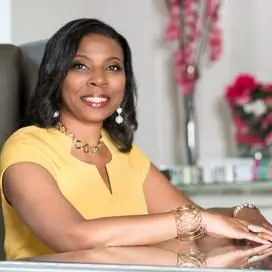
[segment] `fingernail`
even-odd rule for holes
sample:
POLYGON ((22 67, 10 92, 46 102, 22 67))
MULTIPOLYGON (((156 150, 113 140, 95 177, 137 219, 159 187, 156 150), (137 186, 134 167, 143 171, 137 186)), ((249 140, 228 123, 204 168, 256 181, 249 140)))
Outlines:
POLYGON ((260 258, 260 256, 256 256, 258 255, 254 256, 253 256, 248 259, 248 263, 250 263, 258 261, 260 258))

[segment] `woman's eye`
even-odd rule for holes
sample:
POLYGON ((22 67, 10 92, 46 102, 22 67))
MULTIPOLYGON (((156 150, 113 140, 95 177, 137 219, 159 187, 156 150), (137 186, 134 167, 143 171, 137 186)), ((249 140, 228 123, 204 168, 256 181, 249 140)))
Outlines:
POLYGON ((73 69, 78 70, 86 70, 87 69, 86 65, 85 65, 81 63, 74 63, 72 66, 73 69))
POLYGON ((110 65, 105 69, 108 71, 121 71, 121 69, 120 65, 110 65))

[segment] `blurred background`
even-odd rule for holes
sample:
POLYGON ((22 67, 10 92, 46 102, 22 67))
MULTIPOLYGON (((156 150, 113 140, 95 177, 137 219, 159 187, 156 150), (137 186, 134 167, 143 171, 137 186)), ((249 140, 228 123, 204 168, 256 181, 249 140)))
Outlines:
MULTIPOLYGON (((127 38, 132 48, 135 72, 138 84, 139 99, 138 104, 139 128, 136 141, 141 147, 157 165, 166 164, 181 164, 184 159, 183 111, 179 93, 176 88, 173 72, 172 49, 170 43, 163 40, 163 36, 167 19, 167 12, 165 6, 165 1, 161 0, 62 0, 55 1, 51 0, 44 1, 26 0, 0 0, 0 43, 12 43, 18 45, 48 38, 60 27, 69 20, 80 17, 93 17, 103 20, 113 26, 127 38)), ((269 81, 271 77, 272 63, 269 59, 272 42, 272 38, 269 31, 270 19, 270 11, 272 7, 272 2, 268 0, 226 0, 221 8, 220 15, 220 24, 223 31, 223 53, 219 61, 205 70, 197 87, 195 103, 197 111, 199 127, 199 160, 228 157, 235 155, 235 146, 232 135, 232 128, 230 114, 223 97, 225 88, 238 72, 248 72, 257 76, 260 80, 269 81)))
MULTIPOLYGON (((260 81, 272 84, 270 53, 272 46, 272 37, 269 31, 272 2, 268 0, 225 0, 220 8, 220 17, 218 22, 222 31, 222 53, 219 60, 204 69, 196 86, 194 100, 198 124, 198 142, 199 153, 197 166, 186 168, 185 123, 183 96, 177 87, 175 77, 175 66, 172 56, 175 45, 163 38, 169 18, 165 0, 49 0, 45 1, 25 0, 0 0, 0 45, 11 44, 22 48, 26 45, 46 40, 68 21, 81 17, 90 17, 100 19, 113 26, 127 38, 132 50, 135 73, 138 85, 138 109, 139 129, 136 136, 136 142, 155 164, 163 169, 172 182, 192 197, 195 201, 204 206, 233 206, 249 200, 261 205, 263 210, 271 216, 272 206, 271 198, 272 190, 272 182, 255 182, 263 180, 272 181, 271 156, 265 159, 265 164, 253 157, 241 159, 237 154, 232 115, 225 98, 226 88, 239 73, 249 73, 260 81), (199 165, 203 168, 200 176, 199 165)), ((9 95, 3 95, 11 90, 6 83, 13 75, 5 64, 9 62, 9 56, 1 50, 0 65, 0 111, 0 130, 2 139, 7 136, 3 131, 9 126, 7 112, 14 113, 4 101, 9 95)), ((11 60, 12 66, 17 66, 16 60, 11 60)), ((16 88, 21 93, 20 86, 16 88)))

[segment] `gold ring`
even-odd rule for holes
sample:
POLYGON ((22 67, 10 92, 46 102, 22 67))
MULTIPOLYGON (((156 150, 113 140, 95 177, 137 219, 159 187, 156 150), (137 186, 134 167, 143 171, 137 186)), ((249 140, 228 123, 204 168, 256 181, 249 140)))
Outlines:
POLYGON ((258 233, 263 232, 264 228, 259 226, 253 225, 248 225, 248 230, 253 231, 251 232, 258 233))

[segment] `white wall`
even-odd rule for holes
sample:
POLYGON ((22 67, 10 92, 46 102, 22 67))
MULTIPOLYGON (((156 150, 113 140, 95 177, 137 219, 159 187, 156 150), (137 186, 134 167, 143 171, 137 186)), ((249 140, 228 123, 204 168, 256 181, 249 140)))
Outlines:
POLYGON ((11 41, 11 0, 0 0, 0 43, 10 43, 11 41))
MULTIPOLYGON (((161 39, 165 24, 166 17, 163 0, 59 0, 36 1, 32 0, 12 0, 11 30, 13 43, 19 44, 49 37, 56 29, 69 20, 79 17, 93 17, 102 19, 110 24, 126 36, 131 45, 133 53, 135 70, 139 88, 139 119, 140 127, 137 137, 137 141, 155 163, 176 163, 182 161, 184 156, 182 144, 183 140, 183 114, 179 95, 175 89, 173 78, 171 58, 171 46, 161 39)), ((262 80, 271 80, 272 63, 269 59, 272 42, 269 31, 271 24, 270 20, 271 0, 229 0, 224 2, 221 22, 224 32, 224 53, 220 61, 204 72, 198 87, 196 99, 200 133, 200 159, 224 157, 234 153, 234 146, 231 136, 231 124, 227 109, 222 100, 224 88, 238 72, 246 71, 254 73, 262 80)))

